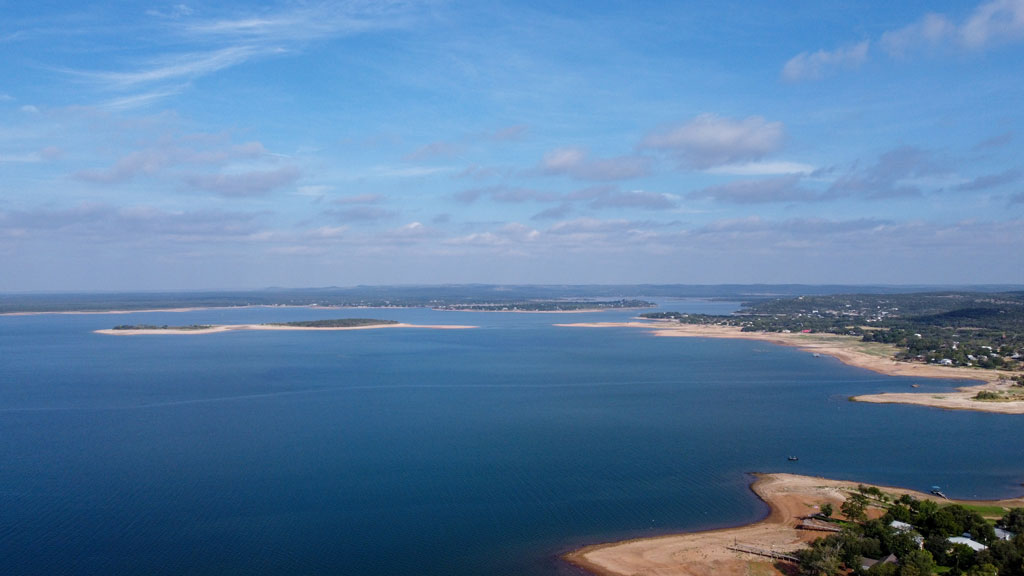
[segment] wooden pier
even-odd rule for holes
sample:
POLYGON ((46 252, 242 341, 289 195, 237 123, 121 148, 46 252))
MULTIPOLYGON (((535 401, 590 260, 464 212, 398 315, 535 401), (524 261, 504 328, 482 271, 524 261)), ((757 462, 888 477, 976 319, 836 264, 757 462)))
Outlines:
POLYGON ((812 518, 805 518, 797 527, 800 529, 806 530, 837 533, 841 531, 841 527, 835 524, 812 518))
POLYGON ((751 545, 739 543, 735 543, 726 548, 731 550, 765 557, 793 562, 797 562, 800 560, 797 557, 786 553, 776 551, 773 549, 763 548, 751 545))

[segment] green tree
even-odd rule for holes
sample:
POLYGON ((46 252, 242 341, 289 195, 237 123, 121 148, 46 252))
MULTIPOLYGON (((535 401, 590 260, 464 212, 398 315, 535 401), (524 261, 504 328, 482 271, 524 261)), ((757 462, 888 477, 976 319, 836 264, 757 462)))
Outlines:
POLYGON ((833 542, 826 538, 815 542, 811 548, 798 552, 800 574, 804 576, 834 576, 840 573, 840 564, 841 544, 833 542))
POLYGON ((982 564, 971 568, 966 574, 969 576, 998 576, 999 571, 993 564, 982 564))
POLYGON ((897 576, 899 568, 896 564, 886 563, 877 563, 867 570, 867 574, 870 576, 897 576))
POLYGON ((947 564, 959 571, 965 570, 974 565, 975 551, 964 544, 957 543, 952 546, 948 556, 947 564))
POLYGON ((868 502, 867 498, 861 494, 853 494, 845 500, 841 506, 841 510, 844 516, 851 521, 862 522, 866 520, 866 509, 868 502))
POLYGON ((935 567, 934 560, 931 553, 926 550, 915 550, 904 557, 901 561, 899 576, 926 576, 931 575, 935 567))
POLYGON ((1019 534, 1024 534, 1024 508, 1013 508, 998 522, 1000 526, 1009 531, 1019 534))
POLYGON ((833 513, 833 508, 831 503, 824 503, 820 508, 820 512, 823 516, 827 517, 831 517, 833 513))

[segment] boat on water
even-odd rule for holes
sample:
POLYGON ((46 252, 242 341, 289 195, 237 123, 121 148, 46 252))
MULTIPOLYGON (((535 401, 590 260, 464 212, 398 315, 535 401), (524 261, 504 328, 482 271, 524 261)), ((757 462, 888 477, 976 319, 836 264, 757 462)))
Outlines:
POLYGON ((800 459, 796 456, 788 456, 788 461, 795 462, 793 461, 797 461, 800 459))
POLYGON ((934 495, 948 500, 948 496, 944 494, 939 486, 932 486, 930 493, 934 495))

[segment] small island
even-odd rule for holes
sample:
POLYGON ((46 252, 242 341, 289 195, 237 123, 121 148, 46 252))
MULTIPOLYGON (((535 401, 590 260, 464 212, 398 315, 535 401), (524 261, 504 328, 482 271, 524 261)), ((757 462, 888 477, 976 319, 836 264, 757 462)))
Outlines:
POLYGON ((120 325, 110 329, 96 330, 97 334, 118 335, 196 334, 205 334, 249 330, 292 330, 325 331, 352 330, 387 328, 467 329, 477 327, 466 325, 421 325, 407 324, 392 320, 385 320, 361 318, 341 318, 332 319, 255 324, 215 325, 199 324, 183 326, 153 325, 120 325))
POLYGON ((400 323, 393 320, 384 320, 361 318, 342 318, 340 319, 312 320, 308 321, 295 321, 280 323, 268 323, 267 326, 278 326, 308 328, 343 328, 364 327, 388 325, 395 325, 400 323))

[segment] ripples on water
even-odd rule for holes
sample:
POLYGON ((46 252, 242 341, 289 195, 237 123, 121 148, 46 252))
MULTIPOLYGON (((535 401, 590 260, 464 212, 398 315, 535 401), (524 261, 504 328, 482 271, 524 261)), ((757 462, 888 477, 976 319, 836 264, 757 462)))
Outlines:
MULTIPOLYGON (((0 317, 0 573, 304 574, 545 575, 571 572, 553 558, 561 550, 597 541, 750 522, 765 509, 746 488, 749 471, 791 471, 920 488, 938 484, 959 498, 1015 494, 1024 475, 1019 417, 849 403, 848 395, 906 388, 915 380, 887 378, 794 350, 757 342, 653 338, 637 330, 553 328, 553 322, 626 319, 631 313, 519 315, 395 310, 373 311, 373 316, 422 323, 481 324, 473 331, 393 330, 340 332, 246 332, 189 336, 109 337, 90 333, 119 323, 237 323, 339 317, 339 311, 253 309, 122 315, 0 317)), ((939 391, 953 383, 923 382, 939 391)))

